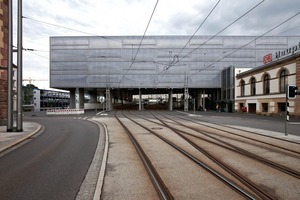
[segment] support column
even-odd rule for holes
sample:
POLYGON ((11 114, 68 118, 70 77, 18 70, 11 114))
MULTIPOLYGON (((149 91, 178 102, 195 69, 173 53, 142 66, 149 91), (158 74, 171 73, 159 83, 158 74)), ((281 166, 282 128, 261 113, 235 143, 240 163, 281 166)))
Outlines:
POLYGON ((169 94, 169 110, 172 111, 173 109, 173 100, 172 95, 173 97, 173 91, 174 90, 170 89, 169 94))
POLYGON ((197 96, 197 108, 196 109, 200 108, 201 106, 202 108, 202 95, 201 91, 198 91, 197 96))
POLYGON ((142 98, 141 89, 139 89, 139 111, 142 111, 142 98))
POLYGON ((189 101, 188 103, 189 97, 188 88, 184 88, 184 111, 188 111, 189 101))
POLYGON ((82 88, 76 88, 76 93, 78 96, 78 103, 76 103, 76 109, 84 109, 84 89, 82 88))
POLYGON ((75 109, 76 107, 76 89, 74 88, 75 89, 70 89, 70 106, 69 104, 70 109, 75 109))
POLYGON ((106 97, 105 101, 106 103, 106 111, 110 111, 111 109, 111 101, 110 88, 106 88, 106 95, 105 93, 106 97))
POLYGON ((93 90, 89 92, 90 96, 90 103, 97 103, 97 89, 93 89, 93 90))
POLYGON ((84 89, 83 88, 79 88, 79 109, 84 109, 84 89))

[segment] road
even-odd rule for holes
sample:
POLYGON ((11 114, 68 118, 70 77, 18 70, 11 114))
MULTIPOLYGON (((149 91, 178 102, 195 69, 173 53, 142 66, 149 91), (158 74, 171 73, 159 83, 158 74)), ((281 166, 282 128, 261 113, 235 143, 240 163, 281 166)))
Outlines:
MULTIPOLYGON (((221 123, 227 125, 232 125, 237 126, 254 128, 282 133, 284 136, 285 130, 285 123, 286 121, 284 116, 281 117, 277 116, 269 117, 271 116, 263 116, 255 114, 228 113, 224 112, 214 112, 216 111, 204 112, 196 111, 195 114, 191 110, 188 114, 180 111, 184 115, 197 115, 202 116, 198 119, 215 123, 221 123)), ((295 117, 291 117, 291 118, 288 124, 288 135, 300 136, 299 127, 300 129, 300 118, 295 117)))
POLYGON ((46 126, 44 133, 17 149, 1 157, 0 158, 0 199, 13 200, 32 199, 30 200, 41 199, 46 200, 61 199, 66 200, 75 198, 92 160, 96 149, 99 135, 99 130, 97 125, 91 122, 83 120, 77 120, 65 117, 38 117, 29 119, 46 126))

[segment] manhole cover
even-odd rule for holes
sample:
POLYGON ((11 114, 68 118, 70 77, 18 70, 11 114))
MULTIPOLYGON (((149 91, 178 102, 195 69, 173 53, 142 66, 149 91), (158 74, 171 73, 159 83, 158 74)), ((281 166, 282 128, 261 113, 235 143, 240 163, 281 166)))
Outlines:
POLYGON ((159 130, 164 128, 158 127, 154 127, 151 129, 155 130, 159 130))

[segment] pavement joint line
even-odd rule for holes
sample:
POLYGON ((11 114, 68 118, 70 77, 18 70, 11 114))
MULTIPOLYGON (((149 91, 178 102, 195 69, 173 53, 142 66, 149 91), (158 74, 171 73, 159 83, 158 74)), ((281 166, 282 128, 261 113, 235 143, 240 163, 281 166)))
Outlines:
POLYGON ((23 138, 21 138, 18 140, 0 149, 0 153, 1 153, 17 145, 31 137, 36 134, 40 131, 42 127, 41 125, 37 123, 38 125, 37 129, 35 130, 30 134, 23 138))
POLYGON ((101 193, 103 185, 105 172, 106 168, 108 153, 108 132, 107 127, 104 123, 100 122, 99 123, 104 127, 105 131, 105 137, 106 135, 105 143, 105 147, 103 155, 103 157, 102 161, 99 175, 98 180, 96 185, 96 189, 94 195, 93 200, 100 200, 101 193))

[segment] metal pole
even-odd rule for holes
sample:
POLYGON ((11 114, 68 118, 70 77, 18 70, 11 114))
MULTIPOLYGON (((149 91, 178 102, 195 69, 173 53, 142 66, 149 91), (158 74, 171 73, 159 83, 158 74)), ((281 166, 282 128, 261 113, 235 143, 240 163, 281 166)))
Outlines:
POLYGON ((285 114, 286 112, 285 117, 285 134, 287 137, 288 133, 288 128, 289 114, 289 109, 288 94, 288 83, 286 86, 286 110, 285 114))
POLYGON ((13 5, 12 0, 9 0, 8 3, 8 66, 7 77, 8 87, 7 98, 8 102, 7 113, 7 132, 9 132, 13 131, 13 52, 12 48, 13 40, 13 17, 12 13, 13 13, 12 9, 13 5))
POLYGON ((22 52, 23 47, 22 42, 22 0, 18 0, 18 43, 18 56, 17 63, 18 67, 17 82, 17 132, 22 132, 23 130, 23 119, 22 104, 23 106, 22 97, 22 70, 23 66, 22 57, 23 57, 22 52))

